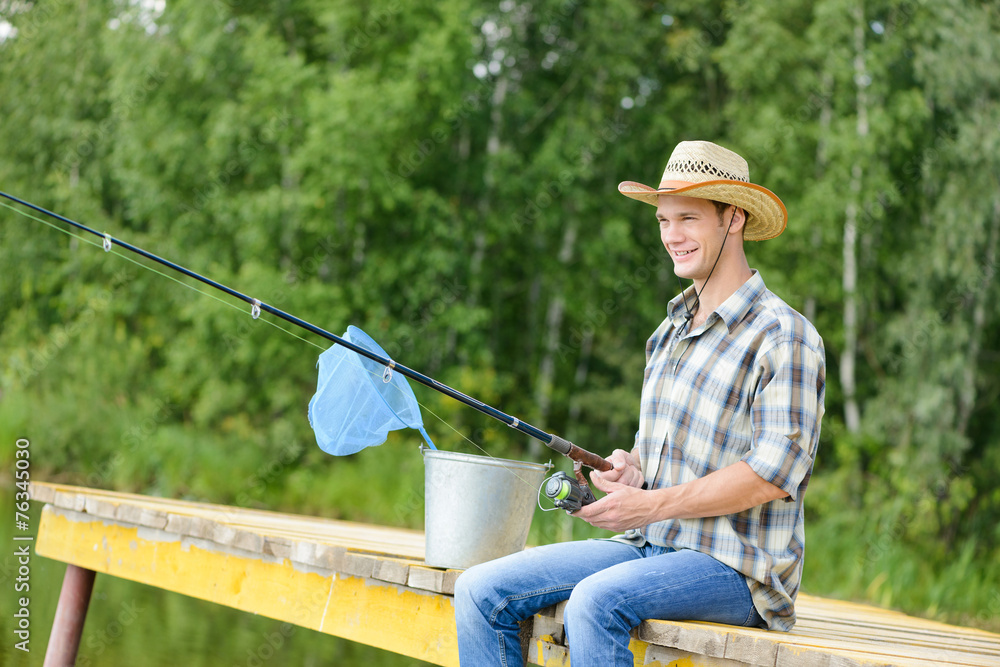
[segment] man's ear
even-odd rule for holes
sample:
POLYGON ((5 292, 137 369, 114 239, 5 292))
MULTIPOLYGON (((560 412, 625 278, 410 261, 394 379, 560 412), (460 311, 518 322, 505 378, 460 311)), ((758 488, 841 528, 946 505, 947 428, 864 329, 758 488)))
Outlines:
POLYGON ((745 209, 739 208, 735 208, 735 216, 731 211, 728 215, 733 216, 732 221, 729 232, 739 234, 742 238, 747 216, 745 209))

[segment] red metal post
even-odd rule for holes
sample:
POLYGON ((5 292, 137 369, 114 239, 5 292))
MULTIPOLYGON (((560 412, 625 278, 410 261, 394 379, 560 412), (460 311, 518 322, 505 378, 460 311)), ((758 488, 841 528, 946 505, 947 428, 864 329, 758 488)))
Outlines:
POLYGON ((67 567, 44 661, 44 667, 71 667, 75 664, 83 628, 96 575, 93 571, 70 564, 67 567))

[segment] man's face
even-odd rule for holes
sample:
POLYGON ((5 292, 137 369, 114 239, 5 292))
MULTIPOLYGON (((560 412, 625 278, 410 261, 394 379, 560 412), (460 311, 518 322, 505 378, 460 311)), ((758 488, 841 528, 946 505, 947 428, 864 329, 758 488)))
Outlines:
MULTIPOLYGON (((691 197, 659 195, 656 216, 659 223, 661 239, 674 264, 675 273, 680 277, 702 282, 707 279, 717 258, 727 231, 726 225, 722 221, 712 201, 691 197)), ((725 213, 726 222, 734 210, 731 206, 725 213)))

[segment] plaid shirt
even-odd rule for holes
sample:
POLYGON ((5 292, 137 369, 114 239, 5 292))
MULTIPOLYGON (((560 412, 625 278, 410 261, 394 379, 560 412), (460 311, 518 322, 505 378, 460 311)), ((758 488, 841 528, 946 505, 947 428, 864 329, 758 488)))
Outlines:
POLYGON ((810 477, 824 411, 825 361, 823 341, 809 321, 767 289, 757 271, 695 330, 689 332, 681 295, 669 302, 667 317, 647 342, 639 428, 635 439, 648 488, 673 486, 698 478, 740 461, 746 461, 758 476, 790 494, 788 498, 775 500, 737 514, 699 519, 671 519, 651 524, 637 532, 651 544, 700 551, 741 572, 747 579, 756 608, 771 629, 790 630, 795 621, 794 603, 800 583, 804 545, 803 496, 810 477))

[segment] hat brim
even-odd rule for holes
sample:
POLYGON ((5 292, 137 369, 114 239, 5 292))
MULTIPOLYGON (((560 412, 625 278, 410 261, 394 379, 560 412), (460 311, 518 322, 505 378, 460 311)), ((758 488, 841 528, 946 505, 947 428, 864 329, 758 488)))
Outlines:
POLYGON ((618 191, 625 196, 657 207, 659 195, 686 196, 724 202, 744 209, 747 213, 747 219, 744 231, 744 239, 756 241, 774 238, 783 232, 787 224, 787 211, 783 203, 775 194, 763 187, 755 184, 731 180, 713 180, 699 183, 671 182, 678 187, 662 187, 658 189, 636 182, 626 181, 619 184, 618 191))

